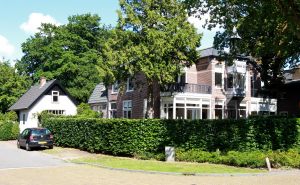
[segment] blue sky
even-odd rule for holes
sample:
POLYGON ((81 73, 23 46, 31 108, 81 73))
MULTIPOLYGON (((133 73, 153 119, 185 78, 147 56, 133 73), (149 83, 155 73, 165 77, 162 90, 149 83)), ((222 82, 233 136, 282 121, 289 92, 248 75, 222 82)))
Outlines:
MULTIPOLYGON (((22 58, 21 44, 35 32, 38 25, 42 22, 50 22, 56 24, 63 24, 67 23, 67 18, 72 15, 88 13, 97 14, 101 17, 102 23, 107 24, 115 25, 117 20, 116 10, 118 9, 118 0, 11 0, 2 2, 0 8, 0 57, 11 60, 11 61, 22 58)), ((211 47, 214 31, 208 31, 201 28, 201 23, 198 19, 190 18, 190 22, 194 23, 197 28, 199 28, 199 32, 204 32, 204 36, 201 42, 201 48, 211 47)))

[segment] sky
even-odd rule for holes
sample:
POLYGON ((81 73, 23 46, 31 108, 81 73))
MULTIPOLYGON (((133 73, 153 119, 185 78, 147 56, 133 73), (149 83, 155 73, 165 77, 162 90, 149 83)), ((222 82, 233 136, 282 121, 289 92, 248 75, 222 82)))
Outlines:
MULTIPOLYGON (((43 23, 52 23, 57 25, 66 24, 69 16, 88 13, 97 14, 101 17, 101 23, 114 26, 117 22, 117 15, 116 11, 119 7, 118 0, 8 0, 10 1, 0 0, 1 4, 0 9, 0 58, 8 60, 12 62, 21 58, 23 54, 21 48, 21 44, 24 42, 38 31, 38 27, 43 23)), ((190 17, 189 20, 198 30, 198 32, 204 34, 201 42, 201 48, 212 47, 213 37, 216 30, 209 31, 202 28, 203 21, 201 21, 197 18, 190 17)))

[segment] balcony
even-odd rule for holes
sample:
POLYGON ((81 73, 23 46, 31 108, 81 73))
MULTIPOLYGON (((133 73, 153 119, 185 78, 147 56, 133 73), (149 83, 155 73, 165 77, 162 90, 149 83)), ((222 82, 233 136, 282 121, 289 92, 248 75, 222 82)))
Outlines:
POLYGON ((207 94, 211 94, 211 86, 207 85, 194 84, 184 83, 173 83, 171 84, 165 85, 161 87, 161 92, 166 93, 168 93, 167 92, 172 94, 173 93, 190 93, 207 94))
POLYGON ((227 88, 226 93, 227 96, 238 97, 245 97, 246 95, 245 88, 227 88))

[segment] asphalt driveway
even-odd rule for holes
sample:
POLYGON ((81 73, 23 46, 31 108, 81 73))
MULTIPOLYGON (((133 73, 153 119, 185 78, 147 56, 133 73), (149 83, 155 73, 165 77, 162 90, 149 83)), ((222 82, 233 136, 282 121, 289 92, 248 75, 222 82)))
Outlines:
POLYGON ((71 165, 68 163, 64 162, 64 161, 42 153, 38 151, 27 151, 22 149, 18 149, 16 145, 16 141, 0 141, 0 170, 3 169, 27 168, 42 167, 47 167, 60 166, 71 165))
POLYGON ((17 149, 15 142, 7 142, 0 142, 0 185, 54 185, 109 185, 254 185, 258 184, 269 185, 299 185, 300 179, 300 170, 295 170, 279 173, 275 172, 259 175, 241 175, 243 176, 219 175, 188 176, 178 175, 154 174, 134 172, 114 170, 84 165, 73 165, 63 162, 62 159, 69 159, 84 155, 91 155, 81 151, 66 150, 62 156, 56 156, 56 158, 38 151, 32 151, 28 152, 24 150, 17 149))

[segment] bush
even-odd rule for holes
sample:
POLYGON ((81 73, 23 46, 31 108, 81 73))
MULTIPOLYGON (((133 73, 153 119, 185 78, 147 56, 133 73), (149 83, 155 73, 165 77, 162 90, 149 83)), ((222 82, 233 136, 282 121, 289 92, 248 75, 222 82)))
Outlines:
POLYGON ((223 164, 242 167, 261 168, 266 168, 266 163, 265 161, 266 157, 269 157, 272 167, 277 168, 284 166, 298 168, 300 168, 300 154, 297 150, 293 149, 286 151, 250 151, 246 152, 230 151, 225 153, 215 152, 208 152, 195 149, 190 150, 186 151, 182 149, 176 149, 176 160, 179 161, 193 162, 197 162, 201 163, 206 162, 217 164, 223 164))
POLYGON ((82 103, 78 105, 77 108, 77 115, 78 117, 91 118, 101 118, 102 116, 102 112, 100 113, 91 109, 89 104, 85 103, 82 103))
MULTIPOLYGON (((70 117, 46 117, 42 121, 42 125, 53 131, 57 145, 79 148, 93 152, 99 152, 110 153, 116 155, 127 155, 142 154, 146 152, 153 153, 163 153, 165 146, 172 146, 188 151, 192 150, 208 152, 212 153, 213 158, 217 158, 221 155, 213 151, 219 151, 223 153, 230 151, 250 152, 256 150, 261 150, 265 151, 272 150, 281 150, 286 151, 292 148, 299 148, 300 134, 299 121, 293 118, 273 117, 263 117, 249 119, 231 120, 180 120, 136 119, 94 119, 70 117)), ((236 153, 233 152, 228 154, 231 158, 221 159, 228 163, 238 164, 240 165, 254 163, 250 166, 260 166, 255 161, 251 161, 247 155, 239 157, 244 158, 242 161, 234 161, 236 153)), ((195 160, 200 161, 203 159, 195 156, 195 160)), ((202 157, 208 155, 208 153, 201 153, 202 157)))
POLYGON ((7 121, 4 121, 0 122, 0 140, 10 140, 17 139, 17 138, 19 134, 19 124, 17 122, 7 121))

